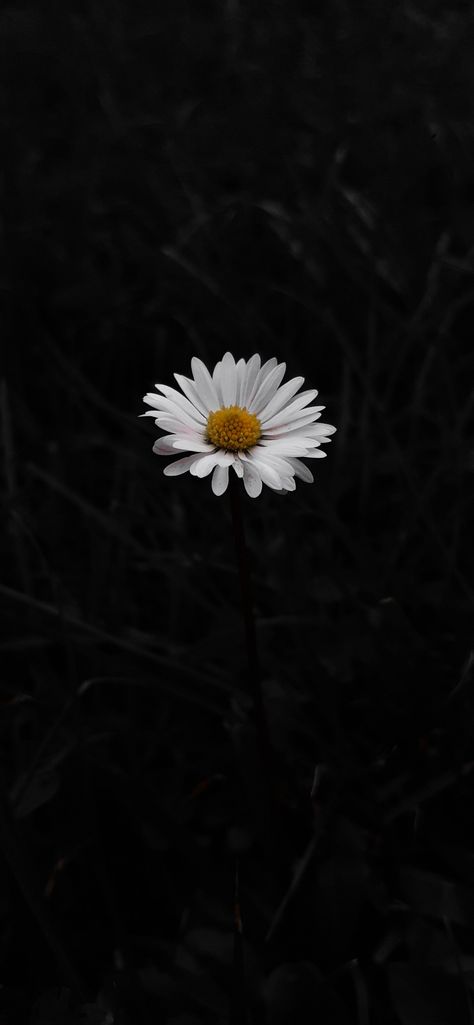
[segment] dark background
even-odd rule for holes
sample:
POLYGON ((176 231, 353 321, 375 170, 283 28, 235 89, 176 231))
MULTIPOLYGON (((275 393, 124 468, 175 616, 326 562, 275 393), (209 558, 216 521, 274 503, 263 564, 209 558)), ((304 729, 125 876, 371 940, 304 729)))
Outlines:
POLYGON ((289 2, 68 2, 4 6, 0 15, 2 158, 2 529, 0 997, 1 1025, 128 1025, 266 1022, 270 1025, 471 1025, 474 958, 472 579, 474 172, 474 14, 471 3, 289 2), (245 654, 228 496, 214 498, 209 480, 167 479, 151 449, 157 430, 141 414, 143 394, 178 372, 188 375, 193 354, 212 366, 228 348, 238 357, 275 355, 319 390, 325 420, 339 427, 324 462, 314 462, 317 482, 283 498, 266 489, 256 502, 242 495, 254 579, 258 635, 270 729, 278 755, 276 811, 270 824, 248 713, 245 654), (234 925, 236 886, 243 920, 243 947, 234 925))

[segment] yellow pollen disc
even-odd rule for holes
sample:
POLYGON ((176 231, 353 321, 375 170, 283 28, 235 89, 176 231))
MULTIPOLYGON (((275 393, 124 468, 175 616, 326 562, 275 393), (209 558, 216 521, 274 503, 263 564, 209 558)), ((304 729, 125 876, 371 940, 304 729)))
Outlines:
POLYGON ((220 448, 234 451, 247 449, 255 445, 261 435, 261 426, 258 417, 244 408, 233 405, 209 413, 207 423, 207 437, 209 441, 220 448))

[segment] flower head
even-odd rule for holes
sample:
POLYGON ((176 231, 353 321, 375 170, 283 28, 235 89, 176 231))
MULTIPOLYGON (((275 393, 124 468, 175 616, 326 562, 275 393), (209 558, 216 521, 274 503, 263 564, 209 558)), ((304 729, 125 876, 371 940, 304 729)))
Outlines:
POLYGON ((182 391, 160 384, 155 385, 159 394, 148 393, 143 401, 152 408, 142 416, 154 416, 157 427, 167 432, 154 443, 153 452, 162 455, 190 453, 168 464, 164 469, 165 475, 174 476, 189 471, 193 476, 204 477, 212 472, 212 490, 217 496, 226 492, 231 466, 242 481, 248 494, 255 498, 261 493, 263 484, 278 492, 295 491, 295 477, 312 483, 313 475, 302 459, 323 458, 326 454, 319 446, 329 441, 336 428, 331 425, 317 422, 324 407, 309 405, 318 394, 315 389, 299 393, 305 378, 296 377, 281 385, 287 365, 272 358, 262 365, 258 353, 247 360, 239 359, 237 363, 231 353, 227 352, 211 373, 199 358, 191 359, 193 378, 173 374, 182 391))

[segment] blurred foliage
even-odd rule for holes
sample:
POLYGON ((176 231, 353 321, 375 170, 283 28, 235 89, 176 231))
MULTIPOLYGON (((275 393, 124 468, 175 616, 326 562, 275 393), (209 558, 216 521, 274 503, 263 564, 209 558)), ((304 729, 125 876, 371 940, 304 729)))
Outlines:
POLYGON ((144 3, 45 0, 1 9, 2 159, 2 531, 1 736, 0 1025, 124 1025, 317 1021, 321 1025, 471 1025, 474 955, 472 556, 474 220, 474 12, 470 4, 305 2, 144 3), (194 353, 212 365, 227 348, 239 355, 277 356, 317 387, 338 432, 313 485, 281 499, 270 492, 244 504, 255 583, 257 623, 270 727, 277 752, 276 815, 268 821, 245 694, 245 662, 229 505, 211 494, 208 481, 163 478, 149 421, 137 421, 142 395, 175 371, 187 374, 194 353), (244 934, 235 925, 237 889, 244 934))

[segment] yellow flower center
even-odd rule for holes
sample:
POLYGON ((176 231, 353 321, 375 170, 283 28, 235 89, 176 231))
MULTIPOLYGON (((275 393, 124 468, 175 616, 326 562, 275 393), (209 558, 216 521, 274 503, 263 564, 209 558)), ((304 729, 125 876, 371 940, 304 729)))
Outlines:
POLYGON ((234 451, 247 449, 256 444, 261 435, 261 426, 260 421, 255 414, 251 413, 245 408, 233 405, 209 413, 207 423, 207 437, 209 441, 220 448, 234 451))

